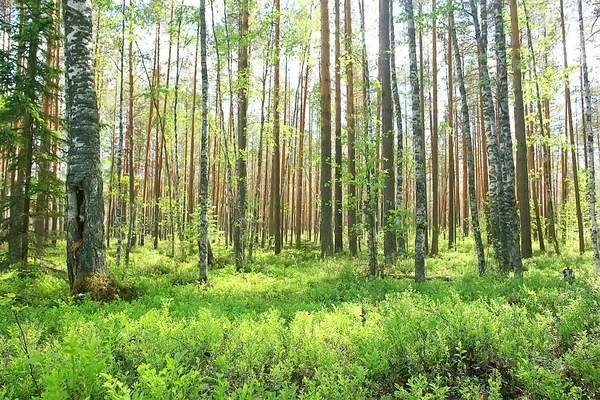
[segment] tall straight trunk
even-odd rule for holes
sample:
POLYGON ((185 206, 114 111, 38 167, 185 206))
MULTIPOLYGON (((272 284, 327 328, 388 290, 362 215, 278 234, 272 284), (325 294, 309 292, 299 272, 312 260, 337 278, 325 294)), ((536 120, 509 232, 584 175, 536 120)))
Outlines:
MULTIPOLYGON (((542 144, 543 150, 543 163, 544 177, 546 192, 546 201, 548 224, 548 230, 549 238, 553 245, 556 255, 560 254, 559 246, 556 234, 555 221, 555 215, 554 204, 552 194, 551 167, 550 151, 548 145, 542 144)), ((542 101, 538 80, 536 58, 535 51, 533 47, 531 31, 526 3, 523 3, 526 20, 527 31, 532 63, 535 86, 537 106, 537 114, 540 131, 540 135, 550 137, 550 132, 549 125, 546 127, 544 123, 542 101)))
POLYGON ((438 98, 437 77, 438 73, 437 60, 437 29, 436 0, 432 0, 432 11, 433 15, 432 28, 432 118, 431 135, 432 179, 432 238, 430 251, 430 255, 434 256, 439 253, 439 215, 438 204, 439 198, 438 185, 439 174, 438 155, 438 98))
POLYGON ((321 193, 321 219, 320 223, 321 257, 323 258, 332 253, 332 207, 331 166, 331 90, 330 67, 330 42, 328 0, 321 0, 320 6, 321 10, 321 98, 321 157, 320 155, 321 167, 320 185, 321 193))
MULTIPOLYGON (((482 3, 481 20, 481 25, 480 25, 478 12, 475 0, 470 0, 471 12, 474 23, 476 37, 478 45, 479 61, 479 84, 482 90, 483 104, 483 108, 486 128, 485 133, 487 148, 487 152, 489 163, 489 192, 490 214, 489 221, 490 225, 491 239, 493 246, 496 259, 500 261, 502 257, 501 236, 501 226, 500 203, 502 188, 499 152, 498 143, 498 136, 496 132, 496 119, 487 60, 487 12, 485 1, 482 3)), ((511 186, 509 190, 514 190, 511 186)))
POLYGON ((106 258, 104 240, 102 175, 100 166, 100 135, 92 58, 91 1, 87 0, 82 1, 64 0, 65 55, 65 66, 67 73, 67 106, 69 121, 69 146, 67 182, 67 268, 71 290, 75 290, 79 281, 89 275, 107 273, 106 258))
POLYGON ((425 281, 426 230, 426 210, 427 206, 425 193, 426 189, 425 162, 425 150, 423 144, 423 133, 421 121, 421 108, 420 87, 417 63, 415 26, 413 6, 412 0, 406 0, 406 8, 408 35, 409 51, 410 79, 412 95, 412 119, 413 141, 415 156, 416 201, 416 218, 415 259, 415 281, 420 282, 425 281))
POLYGON ((247 114, 248 104, 246 83, 250 76, 248 57, 248 45, 246 36, 248 35, 249 6, 248 1, 244 0, 240 12, 240 24, 239 28, 240 32, 241 44, 239 52, 238 67, 238 81, 245 82, 240 85, 238 95, 238 149, 236 162, 237 188, 237 196, 235 213, 234 236, 235 260, 236 270, 239 271, 244 268, 244 234, 246 222, 245 214, 246 212, 246 185, 247 175, 246 156, 247 114))
POLYGON ((469 229, 468 218, 469 210, 468 187, 468 180, 467 157, 467 143, 464 126, 466 124, 470 121, 461 121, 463 126, 462 133, 462 198, 462 228, 464 237, 469 237, 469 229))
POLYGON ((208 81, 207 58, 207 36, 206 23, 205 0, 200 0, 200 21, 201 73, 201 104, 202 108, 201 119, 201 138, 200 171, 202 171, 200 178, 200 190, 201 194, 200 203, 200 216, 198 245, 199 251, 199 278, 200 282, 207 282, 207 271, 209 256, 208 225, 208 209, 209 203, 208 183, 209 179, 208 162, 208 81))
POLYGON ((198 58, 200 38, 200 22, 197 27, 196 37, 194 69, 193 77, 192 94, 191 128, 190 136, 189 175, 187 185, 188 190, 187 193, 187 222, 191 222, 193 211, 194 213, 195 201, 195 189, 194 185, 195 171, 195 159, 194 155, 195 147, 196 115, 197 93, 197 88, 198 58))
MULTIPOLYGON (((25 111, 15 125, 15 129, 18 133, 19 146, 14 167, 16 174, 16 181, 12 180, 11 187, 10 226, 8 239, 9 251, 8 255, 9 261, 20 263, 21 267, 27 267, 29 244, 29 228, 31 197, 31 191, 34 139, 37 122, 29 109, 25 111)), ((38 102, 38 96, 35 84, 38 73, 38 61, 37 57, 41 38, 35 33, 26 32, 30 29, 36 29, 41 19, 40 3, 31 3, 25 11, 26 4, 22 3, 20 7, 20 20, 18 50, 19 66, 17 73, 17 91, 34 105, 38 102), (31 18, 31 22, 25 22, 26 18, 31 18)))
MULTIPOLYGON (((263 146, 263 140, 265 124, 265 108, 267 92, 266 92, 269 68, 270 67, 269 58, 268 56, 264 63, 262 79, 261 106, 259 136, 259 148, 257 156, 257 168, 253 206, 253 212, 249 242, 248 247, 248 262, 252 264, 253 258, 253 248, 255 240, 255 237, 258 238, 258 225, 259 205, 261 193, 266 198, 266 189, 261 190, 261 182, 263 146)), ((267 53, 270 57, 271 54, 271 34, 269 34, 269 45, 267 53)))
POLYGON ((363 121, 365 130, 363 134, 365 146, 366 150, 364 156, 368 174, 366 189, 366 200, 364 206, 364 210, 367 228, 368 266, 368 272, 371 277, 377 275, 377 254, 378 250, 377 239, 377 188, 375 187, 376 177, 376 146, 372 131, 371 116, 370 79, 365 34, 364 0, 359 3, 361 32, 362 50, 363 98, 364 102, 363 121))
POLYGON ((493 0, 491 4, 495 31, 495 41, 497 65, 498 103, 500 126, 499 145, 500 143, 501 174, 503 187, 500 207, 501 213, 503 247, 505 271, 512 270, 516 276, 521 276, 523 268, 520 245, 517 207, 515 193, 515 176, 511 128, 510 123, 508 97, 508 79, 506 53, 506 42, 502 12, 502 0, 493 0))
POLYGON ((170 190, 174 192, 175 202, 175 208, 171 213, 171 218, 176 220, 174 226, 172 226, 171 239, 171 252, 174 257, 175 253, 175 242, 174 238, 176 229, 180 247, 183 243, 183 231, 180 210, 181 206, 180 189, 180 179, 181 181, 179 154, 179 132, 178 127, 179 87, 181 70, 180 51, 181 26, 183 17, 183 10, 181 5, 178 10, 177 21, 176 56, 176 67, 174 93, 173 114, 174 148, 174 187, 170 190))
POLYGON ((485 258, 478 217, 478 213, 476 199, 475 172, 475 165, 474 161, 470 119, 467 94, 463 76, 460 51, 454 24, 454 18, 453 11, 449 10, 449 18, 450 28, 452 35, 452 39, 456 68, 456 74, 459 81, 459 89, 461 96, 461 110, 463 118, 465 122, 464 131, 464 135, 466 140, 468 172, 469 195, 469 199, 471 214, 471 220, 477 253, 478 263, 478 272, 482 275, 485 271, 485 258))
POLYGON ((309 74, 308 45, 305 51, 306 70, 303 83, 304 85, 302 100, 300 117, 299 134, 298 163, 297 176, 297 194, 295 230, 295 235, 296 247, 300 247, 301 243, 303 204, 303 194, 304 156, 305 126, 305 119, 307 107, 308 89, 309 74))
POLYGON ((403 256, 407 254, 405 233, 401 214, 399 212, 403 207, 403 183, 403 139, 402 112, 400 102, 399 93, 396 70, 395 55, 395 40, 394 23, 393 0, 389 0, 390 8, 390 40, 391 44, 390 59, 392 93, 394 102, 394 113, 396 125, 396 140, 397 144, 396 153, 396 177, 395 200, 396 217, 395 218, 395 230, 397 251, 399 256, 403 256))
POLYGON ((125 265, 129 268, 130 254, 131 249, 135 246, 136 236, 135 232, 136 216, 136 194, 135 185, 136 179, 134 167, 134 86, 133 63, 133 43, 134 39, 133 22, 133 7, 132 0, 130 0, 129 25, 128 59, 129 75, 129 83, 128 121, 127 134, 129 143, 130 155, 128 160, 129 166, 129 225, 127 243, 125 253, 125 265))
POLYGON ((275 25, 275 46, 274 87, 273 116, 273 135, 274 141, 271 184, 272 192, 272 200, 271 204, 272 210, 271 216, 272 232, 274 236, 274 253, 278 255, 281 251, 281 190, 280 185, 281 173, 280 169, 281 165, 280 128, 280 31, 280 0, 275 0, 275 7, 276 18, 275 25))
POLYGON ((382 105, 381 122, 383 169, 385 176, 383 194, 383 213, 382 224, 384 231, 384 255, 387 261, 391 261, 396 257, 397 249, 395 226, 395 182, 394 147, 393 106, 390 63, 390 0, 379 0, 379 59, 381 70, 381 95, 382 105))
POLYGON ((591 231, 591 235, 595 268, 596 275, 600 276, 600 254, 598 244, 598 230, 595 205, 596 198, 595 195, 595 160, 593 142, 594 144, 594 137, 592 123, 592 106, 587 61, 586 48, 583 21, 582 0, 578 0, 579 27, 580 31, 580 42, 583 82, 585 105, 585 113, 587 144, 586 152, 589 160, 590 197, 589 201, 590 205, 591 231))
POLYGON ((518 181, 517 188, 519 199, 519 205, 521 244, 521 253, 524 258, 532 257, 531 225, 530 206, 529 183, 529 177, 527 165, 527 144, 525 130, 525 116, 523 98, 521 60, 520 49, 521 43, 518 16, 518 11, 517 0, 510 0, 511 32, 514 103, 515 126, 517 145, 517 165, 518 181))
POLYGON ((345 0, 345 36, 346 68, 346 90, 347 98, 346 107, 347 133, 348 137, 347 142, 348 166, 349 179, 348 186, 348 228, 349 248, 350 252, 353 256, 357 255, 356 209, 357 205, 356 198, 356 171, 355 148, 356 127, 355 110, 353 62, 352 47, 352 21, 351 0, 345 0))
POLYGON ((122 214, 123 202, 122 198, 123 154, 124 132, 124 70, 125 48, 125 27, 126 1, 123 0, 121 18, 121 37, 120 60, 119 89, 119 131, 116 146, 116 152, 115 156, 116 160, 117 184, 116 214, 115 214, 117 242, 116 255, 116 265, 120 267, 122 252, 122 243, 123 239, 122 224, 122 214))
MULTIPOLYGON (((569 77, 567 72, 565 79, 565 99, 567 122, 566 120, 569 141, 571 146, 571 155, 573 179, 575 201, 578 232, 579 251, 582 255, 585 251, 585 246, 583 222, 581 204, 581 197, 579 189, 578 174, 578 168, 576 148, 574 137, 573 118, 569 77)), ((560 7, 561 27, 563 50, 563 59, 565 72, 569 70, 568 69, 566 39, 564 17, 563 0, 560 0, 560 7)))
MULTIPOLYGON (((452 30, 448 28, 447 64, 448 68, 448 89, 448 151, 448 212, 448 249, 454 249, 456 240, 455 203, 455 187, 454 150, 454 135, 453 114, 454 104, 453 93, 454 89, 453 82, 452 53, 452 30)), ((450 22, 450 12, 448 16, 450 22)))
MULTIPOLYGON (((219 44, 216 33, 214 21, 214 9, 213 2, 211 2, 212 27, 213 37, 215 41, 216 68, 216 94, 218 106, 218 114, 221 122, 218 124, 221 131, 221 136, 223 155, 225 162, 225 182, 222 190, 227 192, 226 200, 225 204, 229 204, 230 210, 234 199, 234 193, 231 173, 232 169, 231 167, 229 146, 225 124, 225 113, 224 115, 221 87, 221 59, 220 55, 219 44)), ((228 246, 229 230, 231 227, 230 221, 231 211, 227 216, 224 223, 225 231, 225 241, 226 247, 228 246)), ((230 129, 233 124, 233 114, 230 114, 230 129)), ((217 171, 213 176, 217 179, 220 175, 217 171)), ((215 137, 215 152, 216 150, 217 141, 215 137)), ((234 155, 238 153, 234 148, 234 155)), ((216 159, 213 161, 218 164, 218 160, 216 159)), ((226 211, 226 207, 222 208, 226 211)), ((230 107, 230 112, 233 110, 230 107)))
POLYGON ((334 249, 336 253, 342 251, 343 247, 343 240, 342 233, 343 229, 342 198, 342 140, 341 107, 341 59, 340 36, 340 0, 334 0, 335 4, 335 83, 336 90, 335 95, 335 184, 334 182, 335 192, 334 223, 334 249))

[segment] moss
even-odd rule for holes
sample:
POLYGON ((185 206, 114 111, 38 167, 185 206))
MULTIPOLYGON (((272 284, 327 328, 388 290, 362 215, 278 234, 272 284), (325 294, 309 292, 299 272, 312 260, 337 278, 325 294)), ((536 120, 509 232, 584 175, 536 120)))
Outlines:
POLYGON ((74 283, 72 290, 72 294, 77 295, 81 295, 88 294, 91 299, 96 301, 107 302, 113 301, 117 296, 125 300, 131 300, 136 297, 133 288, 125 286, 116 281, 113 276, 106 274, 87 274, 77 278, 74 283))

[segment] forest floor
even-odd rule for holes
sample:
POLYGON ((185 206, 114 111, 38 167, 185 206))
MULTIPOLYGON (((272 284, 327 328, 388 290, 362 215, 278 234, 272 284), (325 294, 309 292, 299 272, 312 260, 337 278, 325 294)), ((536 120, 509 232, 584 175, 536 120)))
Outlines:
MULTIPOLYGON (((342 254, 321 262, 317 248, 308 245, 300 250, 285 249, 279 257, 259 250, 245 273, 234 273, 230 249, 215 245, 218 267, 210 270, 208 285, 198 285, 196 255, 190 252, 185 262, 167 257, 167 248, 134 250, 130 269, 114 266, 114 248, 108 251, 109 269, 119 285, 127 288, 111 303, 69 297, 61 245, 42 261, 36 260, 26 273, 15 270, 0 272, 0 399, 43 397, 49 399, 135 399, 234 398, 238 399, 303 398, 340 399, 383 398, 432 399, 572 398, 597 397, 600 392, 600 294, 589 253, 582 257, 565 247, 563 256, 540 254, 526 261, 524 279, 505 278, 492 271, 479 277, 473 244, 467 240, 453 250, 427 260, 427 275, 453 276, 453 281, 432 280, 418 285, 409 279, 367 279, 366 261, 342 254), (573 284, 563 281, 562 270, 568 266, 576 273, 573 284)), ((407 260, 387 269, 389 273, 412 273, 412 263, 407 260)))

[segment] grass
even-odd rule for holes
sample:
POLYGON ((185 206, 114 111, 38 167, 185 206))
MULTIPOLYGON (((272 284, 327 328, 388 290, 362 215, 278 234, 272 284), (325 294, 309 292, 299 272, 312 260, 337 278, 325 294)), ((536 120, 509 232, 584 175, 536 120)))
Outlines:
MULTIPOLYGON (((130 288, 135 298, 107 303, 69 297, 60 248, 26 273, 12 270, 0 274, 0 399, 7 398, 136 398, 324 398, 328 399, 369 398, 548 398, 553 399, 595 397, 600 391, 600 298, 589 255, 581 256, 567 249, 560 258, 540 253, 526 263, 525 279, 507 279, 491 271, 479 277, 472 243, 466 240, 458 249, 427 260, 427 274, 455 276, 453 282, 433 281, 417 284, 410 280, 370 279, 365 275, 366 261, 343 254, 320 262, 318 248, 288 249, 278 256, 259 251, 244 273, 234 273, 230 251, 215 245, 219 268, 209 271, 210 284, 198 286, 195 254, 178 261, 165 256, 166 249, 136 249, 129 269, 114 267, 114 249, 109 250, 109 270, 120 284, 130 288), (562 279, 562 269, 569 265, 575 271, 576 281, 571 285, 562 279)), ((413 264, 408 259, 386 269, 390 272, 410 272, 413 264)))

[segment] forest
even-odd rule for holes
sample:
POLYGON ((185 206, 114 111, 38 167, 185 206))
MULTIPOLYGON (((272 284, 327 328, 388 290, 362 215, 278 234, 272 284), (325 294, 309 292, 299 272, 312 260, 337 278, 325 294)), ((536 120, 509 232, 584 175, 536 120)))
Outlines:
POLYGON ((600 4, 592 0, 283 0, 0 0, 0 400, 9 399, 579 399, 600 397, 600 260, 596 206, 596 166, 600 164, 600 84, 595 78, 600 67, 600 4))

